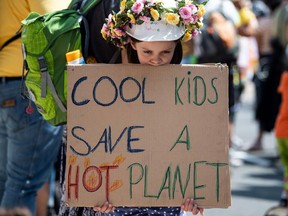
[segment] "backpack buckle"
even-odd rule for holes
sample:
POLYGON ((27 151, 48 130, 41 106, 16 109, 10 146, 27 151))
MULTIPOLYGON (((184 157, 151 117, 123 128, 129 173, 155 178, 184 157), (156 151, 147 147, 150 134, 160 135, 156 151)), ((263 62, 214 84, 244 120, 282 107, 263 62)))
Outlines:
POLYGON ((40 56, 39 58, 38 56, 39 68, 40 66, 40 71, 43 73, 48 71, 47 62, 46 64, 45 57, 44 56, 40 56))

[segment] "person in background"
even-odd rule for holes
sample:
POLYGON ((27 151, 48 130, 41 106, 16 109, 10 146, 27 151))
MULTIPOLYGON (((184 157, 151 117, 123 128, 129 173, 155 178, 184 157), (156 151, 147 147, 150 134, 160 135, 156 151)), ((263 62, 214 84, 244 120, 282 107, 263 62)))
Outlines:
POLYGON ((277 13, 281 6, 282 0, 265 0, 264 3, 268 6, 271 11, 272 21, 272 25, 269 28, 271 27, 271 37, 270 44, 272 48, 271 54, 269 58, 269 65, 267 75, 263 84, 261 91, 261 96, 257 104, 256 111, 256 118, 259 124, 259 131, 255 141, 248 149, 248 151, 263 150, 262 140, 264 133, 273 131, 277 115, 279 110, 279 106, 281 102, 281 95, 277 92, 277 88, 279 84, 281 75, 284 70, 283 56, 285 52, 284 48, 279 42, 280 35, 282 31, 281 28, 276 29, 275 21, 272 20, 277 19, 277 13))
POLYGON ((283 191, 281 195, 279 205, 283 207, 288 207, 288 130, 287 132, 288 124, 288 68, 286 68, 286 70, 282 75, 280 85, 278 89, 279 93, 283 94, 282 95, 282 101, 280 107, 279 113, 276 120, 275 129, 275 135, 277 140, 278 148, 279 155, 284 168, 283 189, 283 191))
POLYGON ((36 198, 37 192, 48 180, 61 143, 62 133, 62 127, 55 127, 46 122, 38 112, 34 103, 21 96, 22 72, 22 65, 23 59, 21 51, 21 46, 20 33, 16 34, 20 29, 22 20, 26 18, 30 12, 35 11, 42 14, 67 7, 71 0, 64 0, 60 1, 54 0, 44 0, 40 1, 36 0, 0 0, 0 19, 2 22, 0 26, 0 44, 1 48, 0 55, 0 151, 0 206, 4 208, 25 207, 30 211, 32 215, 36 215, 36 198))
MULTIPOLYGON (((208 1, 206 5, 205 6, 206 10, 206 14, 209 14, 210 12, 217 11, 221 11, 222 14, 236 26, 238 26, 240 22, 240 17, 237 9, 231 0, 211 0, 213 1, 208 1)), ((201 2, 206 2, 203 0, 201 0, 201 2)), ((205 20, 205 15, 204 18, 205 20)))
POLYGON ((259 56, 259 62, 258 67, 254 76, 253 81, 255 85, 255 90, 256 94, 255 101, 255 118, 258 124, 258 129, 256 138, 248 149, 248 150, 252 151, 254 150, 258 150, 262 148, 262 144, 263 138, 265 131, 262 126, 257 116, 257 111, 260 107, 259 106, 261 99, 263 96, 263 87, 265 84, 271 66, 271 62, 272 54, 273 50, 271 45, 272 33, 272 17, 271 12, 268 6, 262 1, 257 0, 253 2, 252 8, 257 18, 258 22, 258 29, 256 33, 256 38, 258 46, 259 56))
POLYGON ((259 58, 258 53, 258 48, 256 38, 255 36, 258 28, 258 21, 252 9, 251 0, 232 0, 239 12, 240 18, 240 22, 237 28, 239 37, 239 54, 237 60, 237 65, 239 69, 240 79, 244 82, 246 80, 250 80, 253 76, 257 67, 259 58))
MULTIPOLYGON (((173 0, 151 1, 139 1, 133 2, 130 0, 123 0, 120 4, 120 12, 108 15, 107 23, 104 23, 101 33, 104 39, 118 47, 122 48, 122 63, 146 64, 154 66, 158 66, 170 64, 180 64, 183 54, 182 49, 181 40, 190 40, 198 34, 202 25, 202 19, 205 9, 203 5, 195 5, 186 1, 180 1, 184 4, 182 10, 175 5, 177 1, 173 0), (168 11, 168 8, 175 8, 175 11, 170 13, 163 13, 168 11), (141 20, 142 24, 136 24, 141 20), (184 21, 183 16, 186 16, 184 21), (184 24, 178 26, 177 24, 184 24)), ((199 207, 192 198, 187 198, 181 206, 180 202, 178 207, 114 207, 112 203, 106 202, 101 206, 96 206, 92 208, 69 207, 61 205, 60 215, 66 215, 75 216, 80 214, 90 216, 99 214, 104 215, 156 215, 181 215, 184 211, 191 212, 195 215, 199 213, 203 216, 204 209, 199 207)))
POLYGON ((277 115, 275 126, 275 135, 277 142, 279 155, 284 169, 283 186, 283 191, 281 195, 279 205, 283 207, 287 208, 287 214, 288 212, 288 33, 287 35, 288 29, 288 1, 286 0, 281 5, 277 11, 275 12, 275 16, 273 21, 274 27, 274 33, 278 35, 279 45, 286 51, 282 57, 283 67, 283 71, 280 79, 280 83, 278 87, 278 92, 281 96, 281 101, 279 111, 277 115))

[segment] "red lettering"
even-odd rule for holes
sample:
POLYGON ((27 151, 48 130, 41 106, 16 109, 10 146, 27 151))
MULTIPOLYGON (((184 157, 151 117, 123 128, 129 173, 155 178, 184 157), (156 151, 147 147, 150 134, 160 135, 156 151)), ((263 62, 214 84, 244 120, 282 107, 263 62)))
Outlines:
POLYGON ((96 191, 101 187, 102 183, 102 178, 101 171, 98 167, 94 166, 89 166, 85 171, 83 175, 83 180, 82 178, 84 188, 89 192, 93 192, 96 191), (98 185, 97 183, 98 180, 98 185))
POLYGON ((72 182, 71 178, 72 172, 72 165, 69 166, 68 177, 68 182, 66 188, 67 186, 68 195, 68 199, 71 199, 71 187, 75 187, 75 199, 78 199, 79 181, 79 166, 76 167, 76 179, 75 183, 70 183, 72 182))
POLYGON ((106 177, 105 175, 106 183, 106 189, 105 187, 106 195, 106 200, 109 201, 109 195, 110 181, 109 182, 110 178, 110 169, 114 169, 118 168, 118 165, 112 166, 114 165, 110 165, 106 166, 102 166, 99 168, 106 170, 106 177))

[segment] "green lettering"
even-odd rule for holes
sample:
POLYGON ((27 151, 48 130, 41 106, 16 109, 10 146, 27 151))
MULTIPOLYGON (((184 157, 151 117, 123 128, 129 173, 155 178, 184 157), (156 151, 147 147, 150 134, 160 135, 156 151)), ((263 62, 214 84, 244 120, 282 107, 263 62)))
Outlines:
POLYGON ((166 171, 165 176, 164 178, 158 194, 158 198, 159 198, 161 194, 164 189, 167 190, 168 190, 168 195, 170 200, 171 196, 171 189, 170 191, 171 185, 171 167, 169 166, 166 171))
POLYGON ((203 199, 205 199, 205 197, 201 197, 199 196, 198 198, 196 191, 198 189, 204 188, 207 186, 205 185, 197 185, 197 164, 206 164, 206 161, 197 161, 195 162, 194 163, 194 180, 193 178, 194 182, 194 200, 203 199))
POLYGON ((200 106, 205 102, 206 98, 206 86, 205 82, 203 78, 199 76, 195 76, 193 80, 194 80, 194 95, 195 97, 193 102, 195 105, 200 106), (198 80, 202 81, 203 87, 203 96, 202 101, 198 101, 198 80))
POLYGON ((147 184, 148 186, 147 182, 148 182, 147 178, 148 168, 146 164, 145 167, 145 174, 144 189, 144 197, 159 198, 159 196, 155 195, 148 195, 147 191, 148 189, 146 188, 148 188, 147 184))
POLYGON ((142 179, 144 175, 143 176, 144 171, 143 166, 139 163, 134 163, 132 164, 128 167, 129 171, 129 176, 130 192, 130 198, 131 200, 133 196, 132 189, 133 185, 137 185, 142 179), (140 175, 136 181, 133 181, 133 170, 134 166, 139 167, 140 171, 140 175))
POLYGON ((219 181, 220 183, 219 178, 219 167, 225 166, 229 165, 226 163, 207 163, 207 165, 214 166, 216 166, 216 192, 217 202, 219 202, 219 193, 220 195, 219 190, 219 181))
POLYGON ((181 132, 181 133, 178 138, 177 140, 170 150, 171 152, 172 150, 176 145, 178 143, 182 143, 186 144, 186 148, 188 152, 190 149, 190 138, 189 134, 188 127, 186 124, 185 126, 181 132), (183 134, 186 130, 186 139, 184 140, 180 140, 183 135, 183 134))
POLYGON ((214 80, 218 79, 217 78, 213 78, 211 81, 211 84, 213 89, 215 93, 215 99, 216 100, 212 101, 208 98, 208 101, 212 104, 214 104, 218 102, 218 93, 216 88, 214 84, 214 80))
POLYGON ((173 189, 172 187, 173 192, 173 196, 172 194, 173 200, 175 196, 175 191, 177 180, 178 178, 181 194, 182 194, 182 198, 185 198, 186 191, 188 184, 190 180, 190 174, 191 168, 191 164, 189 164, 188 172, 186 177, 186 181, 184 186, 184 190, 183 188, 183 184, 182 181, 181 172, 178 164, 177 166, 174 174, 173 189))
POLYGON ((183 105, 183 101, 182 103, 180 96, 179 95, 179 91, 181 87, 182 86, 185 79, 186 78, 183 78, 179 86, 178 85, 178 79, 176 76, 175 81, 175 105, 179 104, 178 103, 178 102, 182 105, 183 105))

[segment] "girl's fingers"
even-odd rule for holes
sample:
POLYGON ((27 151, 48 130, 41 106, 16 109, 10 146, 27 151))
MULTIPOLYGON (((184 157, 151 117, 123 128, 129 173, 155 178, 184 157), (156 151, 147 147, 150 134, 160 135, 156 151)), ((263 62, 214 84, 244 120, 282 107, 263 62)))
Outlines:
POLYGON ((204 210, 203 208, 199 208, 197 204, 194 204, 194 200, 190 198, 187 198, 183 204, 181 205, 181 209, 182 211, 191 212, 193 215, 197 215, 200 211, 201 216, 204 216, 204 210))
POLYGON ((97 206, 96 206, 92 209, 97 212, 108 213, 115 210, 115 208, 112 204, 108 204, 110 203, 106 201, 101 207, 97 206))
POLYGON ((102 212, 107 213, 108 213, 112 211, 114 211, 114 206, 113 208, 112 204, 109 204, 105 210, 102 212))
POLYGON ((201 216, 204 216, 204 208, 199 208, 201 216))
POLYGON ((98 212, 102 209, 99 207, 94 207, 93 210, 97 212, 98 212))
POLYGON ((189 198, 185 200, 185 204, 184 205, 185 211, 189 211, 190 199, 189 198))
POLYGON ((191 204, 191 199, 187 198, 184 203, 184 204, 181 205, 181 210, 186 211, 191 211, 193 203, 193 201, 191 204))
POLYGON ((103 212, 107 211, 108 207, 109 207, 109 203, 106 201, 101 207, 101 212, 103 212))
POLYGON ((193 215, 197 215, 199 211, 197 204, 196 203, 193 207, 192 211, 193 215))
POLYGON ((189 199, 188 206, 187 207, 188 211, 192 211, 193 210, 194 200, 193 199, 189 199))

